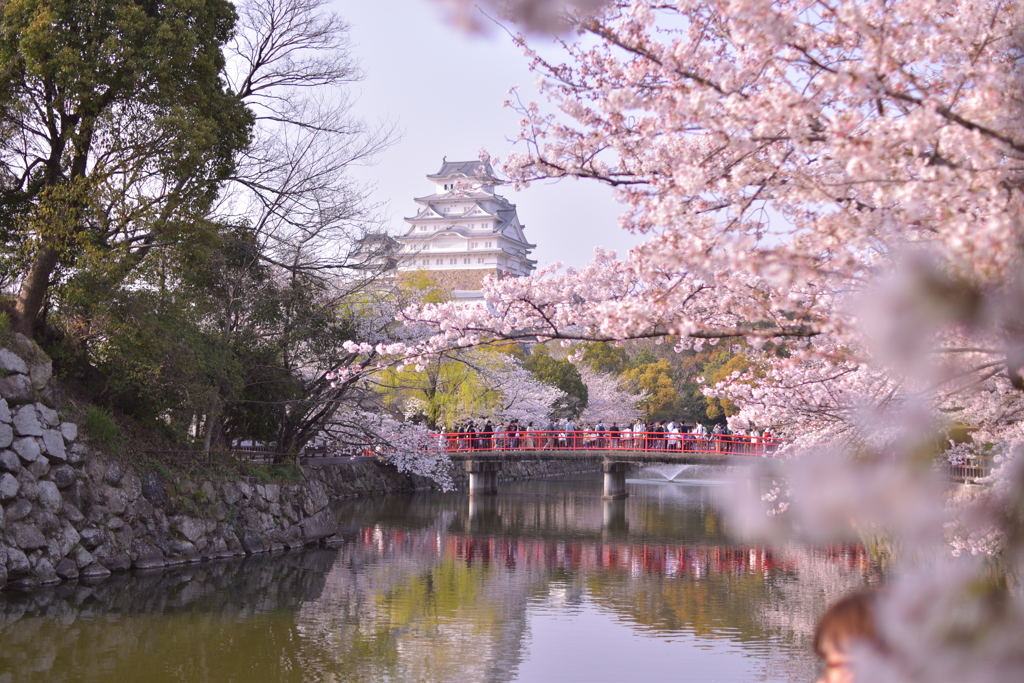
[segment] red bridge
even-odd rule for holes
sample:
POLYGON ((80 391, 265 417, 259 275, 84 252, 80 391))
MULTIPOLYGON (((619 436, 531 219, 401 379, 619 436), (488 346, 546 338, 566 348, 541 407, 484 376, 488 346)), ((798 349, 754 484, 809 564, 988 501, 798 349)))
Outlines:
POLYGON ((464 462, 469 476, 469 495, 493 494, 497 492, 497 475, 504 461, 519 460, 564 460, 601 461, 604 474, 604 498, 626 497, 625 476, 630 464, 673 463, 677 464, 748 465, 765 456, 774 456, 785 442, 777 438, 730 435, 704 435, 692 433, 582 431, 510 431, 500 430, 493 433, 481 432, 438 433, 439 446, 454 460, 464 462))

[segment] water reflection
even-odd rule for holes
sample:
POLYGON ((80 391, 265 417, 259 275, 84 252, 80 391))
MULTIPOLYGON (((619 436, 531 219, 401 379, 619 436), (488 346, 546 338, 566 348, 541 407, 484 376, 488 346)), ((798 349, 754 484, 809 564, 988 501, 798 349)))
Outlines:
POLYGON ((504 485, 499 496, 470 498, 462 494, 422 494, 350 501, 335 506, 346 540, 340 549, 178 569, 150 576, 120 577, 92 587, 70 584, 28 594, 0 594, 0 681, 180 681, 392 681, 813 680, 808 641, 815 618, 832 598, 862 583, 870 571, 861 548, 771 548, 738 544, 727 536, 714 504, 726 488, 632 481, 628 500, 601 501, 598 478, 504 485))

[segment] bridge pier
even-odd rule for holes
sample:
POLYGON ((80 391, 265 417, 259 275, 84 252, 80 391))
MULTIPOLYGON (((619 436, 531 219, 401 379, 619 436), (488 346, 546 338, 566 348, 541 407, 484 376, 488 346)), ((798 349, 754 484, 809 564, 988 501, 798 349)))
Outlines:
POLYGON ((628 497, 625 481, 629 463, 623 462, 604 461, 602 465, 603 477, 604 481, 602 498, 608 500, 628 497))
POLYGON ((470 496, 479 495, 492 495, 498 493, 497 484, 498 472, 500 472, 502 463, 498 461, 489 461, 467 460, 464 467, 469 474, 469 492, 470 496))

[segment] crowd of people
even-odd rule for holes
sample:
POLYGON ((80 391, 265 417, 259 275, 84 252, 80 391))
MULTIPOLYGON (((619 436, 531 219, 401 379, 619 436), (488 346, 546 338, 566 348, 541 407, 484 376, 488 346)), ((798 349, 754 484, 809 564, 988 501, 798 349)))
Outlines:
POLYGON ((718 423, 709 426, 699 422, 692 428, 680 422, 663 420, 646 423, 639 421, 621 428, 616 422, 606 426, 603 422, 577 425, 570 419, 549 421, 535 426, 533 421, 524 425, 514 418, 504 424, 495 425, 491 420, 470 421, 458 427, 448 438, 447 450, 597 449, 673 451, 704 451, 709 450, 746 453, 762 452, 775 446, 776 442, 770 430, 737 433, 718 423))

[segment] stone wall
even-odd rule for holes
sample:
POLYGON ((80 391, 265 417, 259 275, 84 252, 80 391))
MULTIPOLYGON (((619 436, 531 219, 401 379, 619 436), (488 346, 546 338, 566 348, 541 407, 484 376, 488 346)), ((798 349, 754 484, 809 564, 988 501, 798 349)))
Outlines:
POLYGON ((315 543, 334 534, 337 526, 329 507, 329 495, 324 483, 316 480, 295 484, 261 483, 254 481, 197 481, 165 478, 154 470, 143 477, 99 456, 80 440, 77 425, 61 421, 55 408, 58 392, 50 383, 51 361, 27 338, 15 334, 9 348, 0 348, 0 504, 0 585, 30 586, 79 577, 100 577, 131 568, 148 568, 297 547, 315 543))
POLYGON ((463 269, 441 270, 405 271, 399 272, 399 282, 406 278, 410 277, 415 273, 424 273, 443 290, 449 293, 455 290, 461 290, 476 291, 481 289, 483 278, 488 275, 500 279, 501 271, 495 268, 488 269, 463 269))

